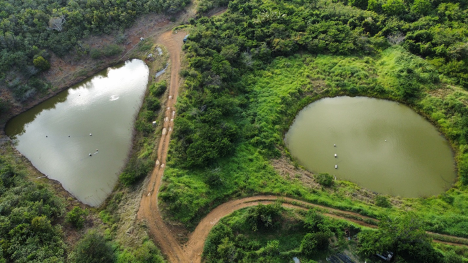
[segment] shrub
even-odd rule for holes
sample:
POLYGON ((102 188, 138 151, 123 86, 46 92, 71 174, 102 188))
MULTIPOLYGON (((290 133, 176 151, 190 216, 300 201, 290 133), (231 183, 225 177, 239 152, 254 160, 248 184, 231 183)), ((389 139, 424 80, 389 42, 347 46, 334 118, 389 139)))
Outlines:
POLYGON ((151 94, 157 97, 161 96, 165 92, 167 88, 167 84, 166 80, 156 83, 152 83, 154 84, 150 87, 150 90, 151 94))
POLYGON ((376 195, 375 201, 375 205, 382 207, 389 208, 392 206, 387 197, 379 195, 377 197, 376 195))
POLYGON ((91 58, 96 59, 98 59, 102 57, 102 52, 98 49, 91 49, 90 54, 91 58))
POLYGON ((0 98, 0 115, 7 112, 9 110, 9 106, 10 106, 8 102, 3 100, 3 99, 0 98))
POLYGON ((462 263, 463 261, 462 257, 458 255, 452 250, 448 252, 447 252, 444 257, 446 263, 462 263))
POLYGON ((150 241, 145 241, 143 245, 132 251, 126 250, 118 256, 117 263, 126 263, 130 262, 135 263, 145 263, 149 262, 154 263, 160 263, 165 262, 163 258, 155 245, 150 241))
POLYGON ((323 217, 321 214, 314 210, 309 210, 306 215, 303 221, 304 223, 304 228, 308 229, 310 231, 314 232, 319 231, 320 227, 318 226, 323 225, 323 217))
POLYGON ((320 173, 315 175, 315 178, 319 184, 323 186, 328 187, 332 186, 334 181, 332 180, 334 179, 333 176, 327 173, 320 173))
POLYGON ((103 236, 93 231, 86 234, 84 238, 79 242, 75 250, 75 256, 74 263, 92 263, 111 262, 115 262, 115 258, 113 250, 109 243, 106 242, 103 236))
POLYGON ((152 124, 148 121, 144 120, 137 120, 135 126, 136 130, 137 130, 145 134, 146 135, 150 134, 153 130, 154 131, 152 124))
POLYGON ((268 229, 276 227, 278 223, 278 219, 282 208, 278 202, 274 204, 264 205, 260 204, 255 207, 249 208, 247 217, 246 221, 254 232, 260 229, 268 229))
POLYGON ((76 228, 79 229, 83 228, 85 220, 85 216, 87 215, 87 210, 85 209, 81 209, 80 207, 76 206, 68 213, 67 214, 65 218, 66 222, 71 224, 72 225, 76 228))
POLYGON ((123 172, 119 177, 120 181, 126 186, 129 186, 133 184, 136 180, 136 178, 134 174, 130 172, 123 172))
POLYGON ((157 111, 161 108, 161 104, 159 100, 157 98, 153 97, 149 97, 147 100, 147 109, 151 111, 157 111))
POLYGON ((442 262, 443 255, 432 247, 432 242, 425 231, 422 228, 422 221, 413 214, 410 213, 398 218, 384 218, 380 221, 378 231, 373 231, 365 230, 358 234, 359 243, 358 252, 367 256, 384 251, 391 251, 395 252, 396 256, 400 256, 406 260, 416 260, 419 262, 442 262))
POLYGON ((119 54, 123 52, 123 48, 115 44, 111 44, 101 49, 91 49, 90 54, 92 59, 98 59, 104 57, 111 57, 119 54))
POLYGON ((139 51, 143 51, 142 52, 146 51, 150 51, 152 48, 153 44, 149 39, 145 39, 139 42, 137 47, 139 51))
POLYGON ((118 45, 114 44, 110 44, 103 49, 102 54, 107 57, 109 57, 117 55, 123 52, 123 48, 118 45))
POLYGON ((315 239, 315 235, 311 233, 309 233, 305 235, 301 242, 301 250, 303 254, 307 256, 311 256, 316 252, 317 244, 317 240, 315 239))
POLYGON ((43 71, 50 69, 50 63, 45 59, 41 56, 37 56, 33 61, 34 66, 39 69, 43 71))
POLYGON ((136 182, 139 179, 147 175, 150 170, 152 169, 153 161, 148 159, 148 160, 137 158, 135 158, 130 161, 130 163, 124 171, 119 177, 121 182, 126 186, 129 186, 136 182))

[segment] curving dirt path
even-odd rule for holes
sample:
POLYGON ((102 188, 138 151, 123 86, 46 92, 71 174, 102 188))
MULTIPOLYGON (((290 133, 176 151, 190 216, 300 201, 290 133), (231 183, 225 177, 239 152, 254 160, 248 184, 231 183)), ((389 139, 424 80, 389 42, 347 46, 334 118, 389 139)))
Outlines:
MULTIPOLYGON (((330 217, 348 220, 363 226, 374 228, 376 227, 377 220, 357 213, 346 211, 309 203, 291 198, 266 195, 248 197, 229 201, 215 208, 204 218, 203 218, 194 231, 190 234, 189 241, 182 247, 177 241, 175 236, 164 222, 158 207, 158 195, 162 180, 169 143, 173 127, 173 120, 176 116, 174 107, 178 94, 181 49, 185 33, 181 32, 174 34, 170 31, 158 37, 157 42, 165 46, 170 54, 171 78, 168 97, 165 114, 168 120, 164 122, 164 129, 160 141, 158 151, 158 160, 150 177, 142 198, 137 217, 141 220, 145 220, 148 227, 150 236, 158 246, 169 262, 177 262, 184 263, 191 262, 196 263, 201 262, 201 256, 206 238, 213 227, 222 218, 239 209, 252 206, 259 204, 269 204, 279 200, 285 207, 301 209, 319 208, 326 215, 330 217)), ((467 243, 468 239, 458 238, 461 243, 467 243)), ((455 245, 461 245, 456 243, 437 241, 437 242, 455 245)), ((431 233, 440 236, 445 237, 456 238, 451 236, 431 233)))
MULTIPOLYGON (((237 210, 248 207, 255 206, 259 204, 271 204, 278 200, 282 202, 283 207, 293 208, 307 210, 313 207, 322 209, 326 211, 324 215, 335 218, 347 219, 348 220, 367 227, 375 228, 377 226, 363 222, 365 221, 347 218, 345 215, 338 215, 335 213, 346 214, 356 217, 356 213, 347 212, 318 205, 308 203, 295 199, 270 195, 262 195, 260 196, 256 196, 233 200, 224 203, 212 210, 209 214, 204 217, 190 236, 190 238, 185 247, 185 252, 188 258, 193 260, 189 262, 201 262, 201 256, 206 238, 213 227, 218 223, 220 219, 228 215, 237 210)), ((376 220, 360 215, 359 218, 375 221, 376 220)))

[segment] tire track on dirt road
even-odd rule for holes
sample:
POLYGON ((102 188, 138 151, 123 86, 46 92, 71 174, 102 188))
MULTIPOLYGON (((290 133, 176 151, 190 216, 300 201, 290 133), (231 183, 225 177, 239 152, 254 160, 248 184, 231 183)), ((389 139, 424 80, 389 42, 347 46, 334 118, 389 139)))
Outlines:
POLYGON ((159 36, 156 42, 165 46, 170 54, 170 71, 171 73, 169 91, 165 113, 165 120, 163 123, 163 133, 161 137, 158 149, 158 159, 151 175, 145 191, 140 203, 140 207, 137 215, 139 219, 146 220, 150 235, 165 255, 169 262, 189 262, 185 256, 185 254, 174 236, 164 222, 158 207, 158 194, 161 184, 171 135, 174 121, 170 120, 175 118, 175 110, 174 106, 177 99, 180 77, 179 78, 181 49, 185 35, 182 31, 175 35, 171 30, 159 36))

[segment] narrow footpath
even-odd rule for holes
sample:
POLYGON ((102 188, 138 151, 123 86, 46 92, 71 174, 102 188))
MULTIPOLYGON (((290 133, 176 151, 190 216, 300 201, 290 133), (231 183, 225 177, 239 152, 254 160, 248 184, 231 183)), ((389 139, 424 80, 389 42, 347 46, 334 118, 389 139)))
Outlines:
MULTIPOLYGON (((268 195, 262 195, 233 200, 220 205, 203 218, 189 238, 188 242, 183 247, 178 243, 176 238, 167 225, 163 221, 158 205, 158 195, 162 180, 171 135, 173 128, 173 120, 176 116, 175 104, 177 99, 180 79, 179 73, 180 69, 181 50, 185 33, 181 32, 174 34, 171 30, 158 37, 157 43, 164 45, 167 49, 170 55, 170 66, 171 78, 167 103, 165 113, 166 120, 163 125, 163 133, 160 140, 158 151, 158 159, 155 164, 155 166, 141 200, 140 207, 137 215, 139 220, 145 220, 148 227, 150 236, 166 257, 169 262, 176 263, 197 263, 201 262, 201 256, 206 238, 213 227, 218 223, 220 219, 239 209, 254 206, 260 204, 269 204, 279 200, 284 207, 303 209, 317 208, 324 212, 325 216, 347 220, 366 227, 375 228, 378 221, 374 219, 356 213, 314 204, 291 198, 268 195)), ((433 235, 447 238, 451 238, 459 242, 455 243, 433 240, 436 242, 454 245, 468 244, 468 239, 467 239, 427 232, 433 235)))

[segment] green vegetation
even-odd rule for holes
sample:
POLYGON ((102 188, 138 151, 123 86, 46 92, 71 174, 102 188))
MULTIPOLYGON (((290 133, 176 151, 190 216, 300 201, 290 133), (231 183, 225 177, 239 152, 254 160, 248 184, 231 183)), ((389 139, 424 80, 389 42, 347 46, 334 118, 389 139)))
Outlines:
POLYGON ((96 59, 100 59, 104 57, 110 57, 121 54, 122 53, 124 49, 118 45, 114 44, 112 44, 100 49, 92 49, 90 50, 90 54, 91 58, 96 59))
POLYGON ((116 260, 113 249, 109 243, 105 240, 103 236, 93 231, 86 234, 82 240, 78 243, 76 247, 73 261, 77 263, 90 263, 111 262, 115 262, 116 260))
POLYGON ((380 221, 379 228, 377 231, 370 230, 361 232, 359 235, 359 252, 367 256, 371 256, 386 251, 391 251, 400 256, 408 260, 420 262, 444 262, 442 252, 435 250, 432 246, 431 241, 426 232, 423 230, 422 225, 417 216, 412 214, 408 214, 398 218, 390 218, 388 217, 380 221))
POLYGON ((79 207, 75 206, 69 213, 68 212, 65 218, 66 222, 72 224, 75 228, 79 229, 83 228, 85 220, 85 216, 87 216, 88 212, 86 209, 82 209, 79 207))
MULTIPOLYGON (((289 196, 382 219, 379 230, 360 230, 346 222, 330 220, 314 211, 291 213, 276 205, 260 206, 236 212, 214 228, 205 246, 204 257, 209 263, 221 260, 271 261, 298 256, 314 260, 327 255, 329 247, 354 248, 354 241, 348 246, 342 234, 346 228, 359 235, 357 250, 364 257, 385 250, 393 250, 403 261, 421 258, 426 262, 460 262, 468 252, 433 244, 423 230, 468 237, 468 109, 468 88, 467 15, 465 2, 378 0, 297 0, 293 1, 201 0, 198 9, 200 15, 220 6, 230 5, 224 16, 193 20, 189 39, 184 46, 188 67, 180 73, 186 81, 177 105, 178 110, 161 197, 163 207, 170 217, 192 227, 212 208, 232 198, 262 193, 289 196), (320 186, 306 185, 297 177, 279 174, 271 163, 278 160, 292 166, 294 162, 283 142, 283 135, 299 110, 316 99, 340 95, 378 97, 403 102, 434 123, 452 144, 458 166, 459 180, 452 189, 437 197, 406 199, 377 196, 348 182, 333 181, 331 175, 317 174, 314 179, 320 186), (398 217, 408 210, 415 211, 410 217, 398 217)), ((93 34, 108 34, 126 28, 140 15, 150 12, 166 12, 173 16, 190 1, 122 1, 114 0, 17 2, 0 0, 0 83, 10 89, 16 102, 23 102, 49 89, 50 85, 38 77, 40 72, 49 70, 52 55, 65 56, 71 51, 100 59, 122 54, 122 47, 115 45, 89 50, 80 41, 93 34)), ((60 226, 56 224, 65 213, 63 202, 43 186, 24 180, 24 172, 12 164, 16 161, 0 156, 0 261, 36 262, 65 261, 66 250, 60 226)), ((147 238, 130 248, 111 242, 122 219, 114 213, 123 196, 116 194, 99 214, 105 227, 104 234, 91 231, 79 242, 69 260, 80 262, 163 262, 162 256, 147 238)), ((156 120, 167 85, 166 80, 151 85, 135 125, 137 132, 133 153, 119 180, 124 186, 134 185, 147 175, 156 161, 155 142, 160 130, 151 123, 156 120)), ((83 226, 85 212, 76 207, 66 215, 65 220, 79 229, 83 226)), ((154 46, 148 40, 139 43, 136 52, 149 52, 154 46)), ((14 104, 1 98, 0 113, 5 112, 14 104)), ((126 37, 119 32, 118 43, 124 43, 126 37)))
MULTIPOLYGON (((157 139, 161 131, 160 123, 162 122, 161 105, 162 96, 166 92, 167 86, 167 81, 164 79, 150 82, 142 107, 136 119, 135 125, 136 133, 134 138, 133 153, 130 158, 123 171, 119 177, 119 181, 126 186, 130 186, 136 184, 141 179, 145 177, 152 169, 157 158, 157 139), (156 126, 152 123, 156 120, 156 126)), ((163 55, 151 60, 148 64, 150 71, 154 73, 168 64, 167 52, 163 52, 163 55)), ((152 42, 146 40, 141 42, 146 47, 135 55, 141 59, 145 59, 150 51, 157 52, 156 47, 152 42)))
POLYGON ((444 28, 448 30, 444 33, 464 39, 464 23, 444 13, 437 21, 438 12, 451 4, 431 2, 431 9, 426 2, 417 2, 410 8, 401 9, 401 2, 355 1, 349 4, 365 8, 369 7, 371 11, 328 1, 303 1, 283 2, 234 0, 230 2, 228 11, 220 17, 207 18, 203 17, 196 20, 184 48, 189 66, 181 73, 185 78, 185 89, 178 101, 178 112, 170 148, 170 153, 160 196, 169 217, 192 227, 212 208, 231 198, 262 193, 291 196, 324 205, 357 212, 376 218, 384 215, 397 216, 408 209, 414 211, 424 229, 435 232, 467 237, 465 204, 468 197, 465 184, 468 177, 468 157, 465 120, 467 95, 462 74, 444 70, 449 65, 463 71, 463 59, 441 53, 422 54, 424 36, 435 39, 429 46, 431 50, 454 49, 454 42, 442 42, 437 35, 444 28), (334 187, 320 188, 306 186, 294 176, 281 176, 272 166, 272 160, 291 158, 282 139, 297 112, 310 103, 321 98, 341 95, 366 96, 389 99, 405 103, 434 123, 448 138, 453 147, 458 165, 459 180, 452 189, 438 197, 410 199, 379 197, 348 182, 337 181, 334 187), (420 46, 419 52, 413 48, 412 44, 420 46))
POLYGON ((228 0, 200 0, 197 7, 197 13, 200 14, 204 14, 208 13, 211 10, 218 7, 223 7, 227 6, 230 1, 228 0))
POLYGON ((270 205, 261 205, 237 211, 221 220, 212 230, 205 244, 203 256, 207 262, 290 262, 291 258, 297 255, 301 260, 322 258, 329 253, 328 248, 330 244, 329 238, 336 235, 335 244, 342 243, 341 249, 344 249, 344 229, 357 229, 343 221, 332 220, 323 216, 312 210, 308 211, 296 211, 286 210, 279 203, 270 205), (253 217, 269 218, 272 220, 262 221, 261 228, 256 229, 260 223, 256 220, 252 221, 253 217))
POLYGON ((45 59, 41 56, 37 56, 33 61, 34 66, 39 69, 43 71, 45 71, 49 69, 50 67, 50 63, 45 59))
POLYGON ((149 88, 151 95, 158 97, 159 97, 162 95, 163 95, 167 88, 167 82, 168 81, 164 80, 160 82, 156 82, 152 84, 149 88))
POLYGON ((452 248, 442 247, 442 249, 436 248, 427 234, 423 231, 422 226, 414 215, 409 215, 398 218, 386 218, 380 222, 378 230, 361 228, 342 220, 332 219, 321 214, 315 210, 288 210, 283 208, 278 204, 264 205, 239 210, 221 220, 212 230, 205 244, 203 256, 207 262, 290 262, 291 258, 295 256, 303 262, 314 262, 334 255, 345 254, 355 256, 355 262, 380 262, 374 260, 374 254, 393 250, 396 262, 461 262, 462 258, 452 248), (267 227, 252 231, 256 227, 258 222, 251 220, 252 216, 262 215, 267 219, 272 212, 276 215, 271 222, 273 227, 267 227))
POLYGON ((146 240, 146 241, 134 251, 126 250, 119 254, 117 259, 117 263, 161 263, 165 262, 165 261, 156 246, 150 241, 146 240))
POLYGON ((21 158, 19 158, 8 143, 4 143, 0 149, 0 262, 94 262, 135 262, 165 262, 156 246, 148 238, 145 229, 141 227, 140 233, 135 233, 137 241, 133 243, 123 242, 115 237, 118 224, 123 224, 116 212, 121 204, 122 193, 116 193, 101 212, 104 216, 102 221, 97 218, 95 209, 82 209, 77 206, 71 208, 69 203, 76 204, 74 198, 66 198, 60 197, 62 189, 52 189, 44 179, 37 178, 37 173, 31 171, 21 158), (77 244, 65 242, 70 240, 68 236, 79 238, 86 232, 90 232, 77 244), (66 210, 65 206, 70 207, 70 211, 66 210), (87 217, 90 212, 91 216, 87 217))
POLYGON ((382 207, 390 208, 391 207, 391 203, 389 201, 387 197, 381 195, 377 195, 379 196, 376 196, 375 201, 375 205, 382 207))
POLYGON ((316 181, 321 185, 326 186, 324 187, 329 187, 333 185, 334 180, 333 176, 328 174, 329 173, 318 173, 320 174, 316 174, 315 177, 316 181))
POLYGON ((149 94, 146 95, 145 100, 136 121, 135 127, 138 133, 136 142, 135 149, 140 149, 139 153, 132 156, 129 161, 124 170, 119 177, 120 182, 127 186, 133 185, 148 174, 154 166, 154 164, 156 157, 155 145, 157 136, 160 132, 160 129, 153 127, 152 122, 155 121, 161 108, 160 98, 166 90, 167 84, 165 80, 153 83, 149 88, 149 94))
POLYGON ((26 174, 24 168, 18 166, 14 160, 2 155, 0 159, 0 252, 0 262, 35 262, 63 262, 65 257, 65 252, 66 246, 63 240, 61 226, 53 222, 62 216, 65 210, 63 200, 57 197, 48 188, 43 185, 33 183, 26 180, 26 174))

